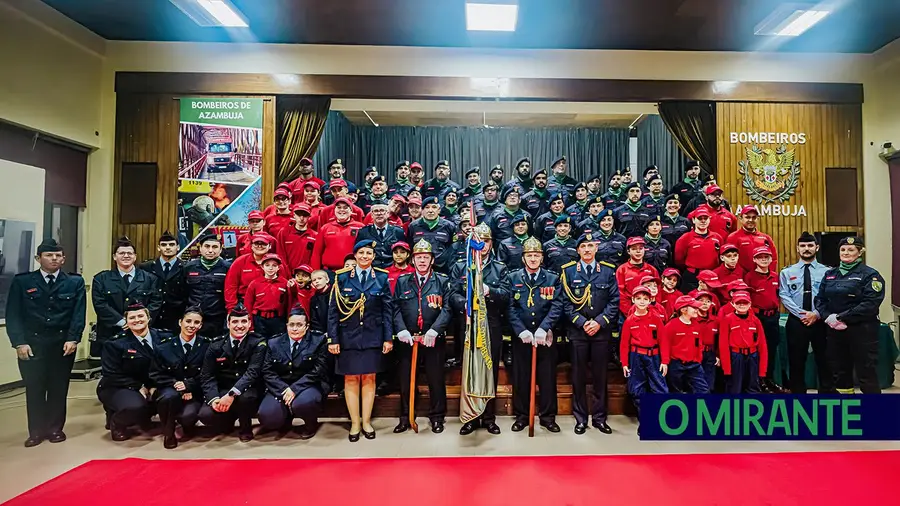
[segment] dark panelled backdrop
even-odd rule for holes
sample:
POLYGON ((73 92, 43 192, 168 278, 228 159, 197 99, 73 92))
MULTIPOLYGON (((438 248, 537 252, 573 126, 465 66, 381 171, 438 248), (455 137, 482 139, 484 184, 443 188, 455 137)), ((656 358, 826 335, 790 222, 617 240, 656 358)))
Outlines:
POLYGON ((348 169, 348 178, 359 180, 363 168, 373 165, 393 183, 393 167, 400 160, 419 161, 425 169, 427 177, 432 177, 434 164, 443 159, 450 160, 453 180, 462 183, 464 171, 473 166, 480 166, 484 182, 493 164, 503 165, 507 178, 512 175, 515 162, 524 155, 530 157, 534 168, 549 168, 549 164, 565 154, 569 162, 569 174, 579 180, 585 180, 589 175, 599 173, 606 177, 615 170, 627 167, 629 134, 627 129, 579 128, 494 128, 472 127, 380 127, 351 125, 341 113, 331 111, 314 160, 319 175, 325 178, 324 169, 331 159, 341 158, 348 169))

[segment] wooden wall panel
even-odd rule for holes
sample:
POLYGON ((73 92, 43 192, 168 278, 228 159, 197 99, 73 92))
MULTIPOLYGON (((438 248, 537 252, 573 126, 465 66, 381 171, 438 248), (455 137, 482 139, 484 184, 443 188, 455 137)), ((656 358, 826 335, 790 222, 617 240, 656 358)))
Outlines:
MULTIPOLYGON (((170 94, 145 94, 117 93, 114 208, 113 231, 114 239, 125 235, 134 242, 139 261, 155 257, 157 237, 164 231, 177 232, 176 213, 179 148, 178 140, 180 115, 178 96, 170 94), (156 218, 154 224, 124 225, 120 223, 118 212, 120 199, 129 197, 127 192, 153 191, 141 188, 120 188, 122 164, 129 162, 156 162, 159 168, 156 191, 156 218)), ((264 147, 262 183, 264 204, 270 201, 274 189, 275 169, 275 103, 273 97, 264 97, 263 133, 264 147)))
MULTIPOLYGON (((736 213, 738 207, 752 203, 758 206, 769 206, 760 218, 759 228, 772 236, 781 255, 788 262, 796 262, 795 243, 802 231, 816 232, 850 232, 863 233, 862 208, 862 137, 861 108, 857 105, 783 104, 761 103, 718 103, 717 111, 718 182, 736 213), (805 144, 785 144, 788 150, 794 149, 795 160, 800 164, 799 183, 795 194, 783 202, 757 202, 752 200, 742 185, 739 162, 748 160, 746 149, 752 146, 753 142, 731 143, 732 133, 806 133, 805 144), (859 194, 857 200, 860 227, 829 226, 826 219, 828 207, 848 205, 844 200, 827 201, 825 169, 830 167, 857 168, 859 194), (793 215, 802 205, 807 216, 774 216, 774 204, 793 215)), ((781 143, 757 143, 761 149, 776 149, 781 143)))

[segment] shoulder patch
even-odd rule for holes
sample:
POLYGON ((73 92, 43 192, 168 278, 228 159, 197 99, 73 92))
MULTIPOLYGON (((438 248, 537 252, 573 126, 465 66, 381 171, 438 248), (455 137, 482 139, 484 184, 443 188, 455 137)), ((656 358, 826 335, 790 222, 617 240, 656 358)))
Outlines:
POLYGON ((576 261, 571 261, 561 266, 561 268, 566 268, 574 265, 578 262, 576 261))
POLYGON ((604 261, 602 261, 598 262, 602 265, 609 267, 613 269, 616 269, 616 266, 608 262, 604 261))
POLYGON ((346 267, 335 271, 336 276, 338 274, 340 274, 351 271, 352 269, 352 267, 346 267))
POLYGON ((260 341, 257 346, 260 347, 266 347, 267 345, 267 341, 260 341))
POLYGON ((378 272, 381 272, 386 274, 389 272, 386 270, 382 268, 374 267, 373 268, 374 270, 378 272))

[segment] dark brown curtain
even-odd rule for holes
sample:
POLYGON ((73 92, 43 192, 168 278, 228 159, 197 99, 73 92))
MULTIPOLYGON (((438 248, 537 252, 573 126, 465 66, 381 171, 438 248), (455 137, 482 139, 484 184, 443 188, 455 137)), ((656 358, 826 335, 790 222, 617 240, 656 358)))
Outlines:
POLYGON ((298 176, 298 162, 305 157, 312 158, 323 132, 330 107, 331 98, 298 96, 278 97, 276 109, 279 120, 279 143, 278 147, 279 161, 276 177, 278 183, 291 180, 298 176))
POLYGON ((690 158, 698 161, 705 172, 717 175, 716 122, 716 104, 712 102, 690 101, 665 101, 658 104, 659 115, 681 150, 685 152, 690 158))

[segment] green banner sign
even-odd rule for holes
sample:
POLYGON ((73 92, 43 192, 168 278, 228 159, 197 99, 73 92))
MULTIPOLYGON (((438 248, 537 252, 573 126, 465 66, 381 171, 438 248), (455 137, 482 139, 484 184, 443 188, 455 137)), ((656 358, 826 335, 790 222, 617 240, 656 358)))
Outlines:
POLYGON ((242 127, 249 128, 262 128, 263 104, 263 98, 227 98, 204 97, 200 98, 180 98, 180 119, 182 123, 193 123, 205 125, 242 127))

